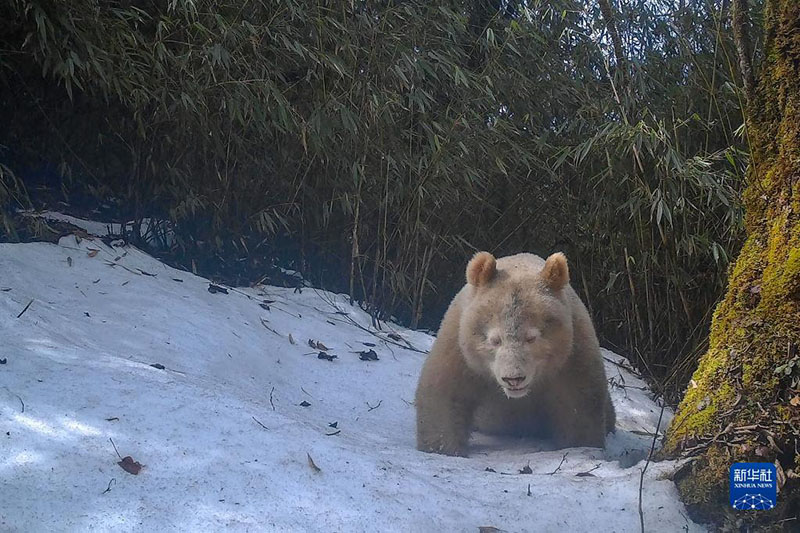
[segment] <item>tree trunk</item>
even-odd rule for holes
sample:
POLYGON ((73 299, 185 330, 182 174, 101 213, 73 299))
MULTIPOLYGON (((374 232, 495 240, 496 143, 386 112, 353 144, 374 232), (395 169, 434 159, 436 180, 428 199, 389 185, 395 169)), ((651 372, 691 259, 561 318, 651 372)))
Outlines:
POLYGON ((766 0, 764 17, 765 30, 764 57, 747 110, 747 127, 752 156, 745 197, 747 239, 731 273, 726 295, 715 311, 708 350, 702 358, 669 430, 663 453, 667 457, 692 456, 695 460, 676 480, 683 499, 698 516, 719 521, 734 517, 746 520, 779 520, 800 515, 800 414, 800 2, 796 0, 766 0), (779 492, 777 509, 757 515, 727 510, 728 470, 733 462, 774 462, 787 480, 779 492))

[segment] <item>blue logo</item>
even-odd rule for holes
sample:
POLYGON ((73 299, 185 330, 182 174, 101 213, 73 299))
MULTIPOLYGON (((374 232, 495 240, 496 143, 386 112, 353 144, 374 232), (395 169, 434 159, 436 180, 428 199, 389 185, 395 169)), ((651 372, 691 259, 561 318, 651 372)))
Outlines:
POLYGON ((729 487, 730 503, 733 508, 739 510, 770 510, 776 505, 777 495, 776 466, 770 463, 735 463, 730 468, 730 483, 729 487))

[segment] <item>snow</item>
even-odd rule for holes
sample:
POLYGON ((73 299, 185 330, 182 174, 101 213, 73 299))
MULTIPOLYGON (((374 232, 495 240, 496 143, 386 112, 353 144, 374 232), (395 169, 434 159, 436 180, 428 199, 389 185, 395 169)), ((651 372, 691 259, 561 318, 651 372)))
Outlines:
MULTIPOLYGON (((605 449, 548 450, 546 444, 475 436, 469 459, 423 454, 415 449, 414 387, 432 337, 389 324, 375 332, 368 315, 341 295, 305 288, 300 293, 279 287, 228 288, 228 293, 209 293, 209 280, 168 267, 134 247, 110 247, 99 241, 70 235, 58 243, 0 244, 0 362, 0 450, 0 531, 212 531, 475 531, 486 525, 506 531, 639 531, 639 478, 661 410, 641 381, 625 369, 625 359, 605 351, 619 427, 605 449), (122 470, 115 450, 145 465, 137 476, 122 470), (322 342, 336 360, 319 359, 309 340, 322 342), (373 348, 380 360, 362 361, 357 352, 373 348), (529 465, 531 474, 518 473, 529 465)), ((689 520, 668 476, 676 463, 650 463, 643 481, 642 507, 647 531, 701 531, 689 520)), ((72 223, 103 234, 105 225, 71 219, 72 223)), ((672 414, 665 409, 662 430, 672 414)))

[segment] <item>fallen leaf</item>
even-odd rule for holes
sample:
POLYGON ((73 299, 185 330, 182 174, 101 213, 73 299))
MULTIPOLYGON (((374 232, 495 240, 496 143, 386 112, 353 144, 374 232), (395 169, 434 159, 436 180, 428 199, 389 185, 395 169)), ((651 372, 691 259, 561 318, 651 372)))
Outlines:
POLYGON ((386 335, 391 339, 397 341, 401 341, 402 339, 402 337, 395 333, 391 332, 386 335))
POLYGON ((313 471, 317 473, 321 472, 321 469, 317 466, 312 458, 308 452, 307 453, 307 457, 309 466, 311 467, 313 471))
POLYGON ((176 278, 172 278, 173 281, 180 282, 182 283, 183 281, 182 279, 176 278))
POLYGON ((479 529, 479 533, 497 533, 502 531, 504 531, 500 529, 492 526, 479 526, 478 531, 479 529))
POLYGON ((332 361, 337 358, 338 358, 338 356, 334 354, 328 354, 328 353, 324 351, 320 351, 317 356, 318 359, 322 359, 330 361, 332 361))
POLYGON ((127 472, 131 474, 136 475, 140 472, 143 467, 140 463, 136 461, 130 456, 125 456, 120 462, 119 460, 117 464, 127 472))
POLYGON ((338 421, 334 421, 334 422, 328 424, 328 427, 336 429, 338 426, 338 421))
POLYGON ((790 401, 789 403, 793 406, 796 406, 794 407, 800 406, 800 395, 795 395, 790 401))
POLYGON ((519 474, 531 474, 533 473, 532 470, 529 465, 526 465, 526 466, 519 470, 519 474))
POLYGON ((71 256, 68 256, 67 259, 67 263, 69 267, 72 267, 73 263, 71 256))
POLYGON ((321 342, 312 339, 308 339, 308 344, 311 348, 322 351, 327 351, 330 349, 321 342))
POLYGON ((575 473, 575 477, 596 477, 595 475, 590 472, 586 471, 588 472, 580 472, 576 474, 575 473))
POLYGON ((3 365, 7 364, 7 358, 4 358, 0 359, 0 364, 3 365))
POLYGON ((290 344, 295 345, 297 344, 293 338, 292 334, 288 334, 288 337, 290 344))
POLYGON ((264 309, 268 311, 271 311, 270 307, 268 304, 264 303, 259 303, 259 306, 264 309))
POLYGON ((368 347, 376 347, 376 344, 369 342, 362 342, 362 344, 368 347))
POLYGON ((299 405, 299 406, 304 407, 309 407, 311 404, 308 402, 304 400, 299 405))
POLYGON ((787 477, 781 464, 776 458, 774 464, 776 468, 776 484, 778 492, 780 492, 786 482, 787 477))
POLYGON ((146 276, 155 277, 158 275, 150 273, 141 269, 136 269, 142 274, 146 276))
POLYGON ((489 472, 496 473, 496 470, 492 468, 488 467, 486 467, 484 471, 489 472))
POLYGON ((165 366, 162 364, 158 363, 154 363, 149 365, 152 367, 161 370, 165 370, 165 366))
POLYGON ((88 249, 90 250, 87 255, 91 258, 95 257, 98 254, 99 250, 97 249, 88 249))
POLYGON ((359 359, 363 361, 378 361, 379 359, 377 354, 374 350, 370 349, 371 350, 358 352, 359 354, 359 359))
POLYGON ((119 418, 117 417, 109 417, 111 418, 106 418, 105 420, 110 422, 113 421, 119 421, 119 418))
POLYGON ((228 294, 228 290, 226 288, 213 284, 209 284, 208 288, 208 292, 214 294, 219 293, 224 294, 228 294))

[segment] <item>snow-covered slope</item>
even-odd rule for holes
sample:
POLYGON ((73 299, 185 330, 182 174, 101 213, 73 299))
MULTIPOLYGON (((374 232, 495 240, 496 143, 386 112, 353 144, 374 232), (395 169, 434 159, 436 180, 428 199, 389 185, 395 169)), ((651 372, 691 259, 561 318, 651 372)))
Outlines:
MULTIPOLYGON (((449 458, 415 451, 413 393, 431 336, 389 325, 376 333, 367 315, 341 296, 319 291, 266 287, 210 292, 208 280, 169 267, 131 247, 108 247, 100 241, 68 236, 58 244, 0 244, 0 454, 0 531, 138 530, 143 531, 476 531, 483 525, 507 531, 639 531, 639 478, 660 410, 645 391, 643 382, 624 370, 625 360, 606 351, 619 428, 605 452, 597 449, 544 450, 536 443, 475 437, 471 458, 449 458), (121 468, 116 450, 145 466, 137 476, 121 468), (373 350, 380 360, 363 360, 358 352, 373 350), (319 351, 338 356, 333 361, 318 358, 319 351), (326 345, 309 347, 309 339, 326 345)), ((688 519, 671 482, 662 478, 676 465, 651 463, 645 475, 642 504, 647 531, 698 531, 688 519)))

